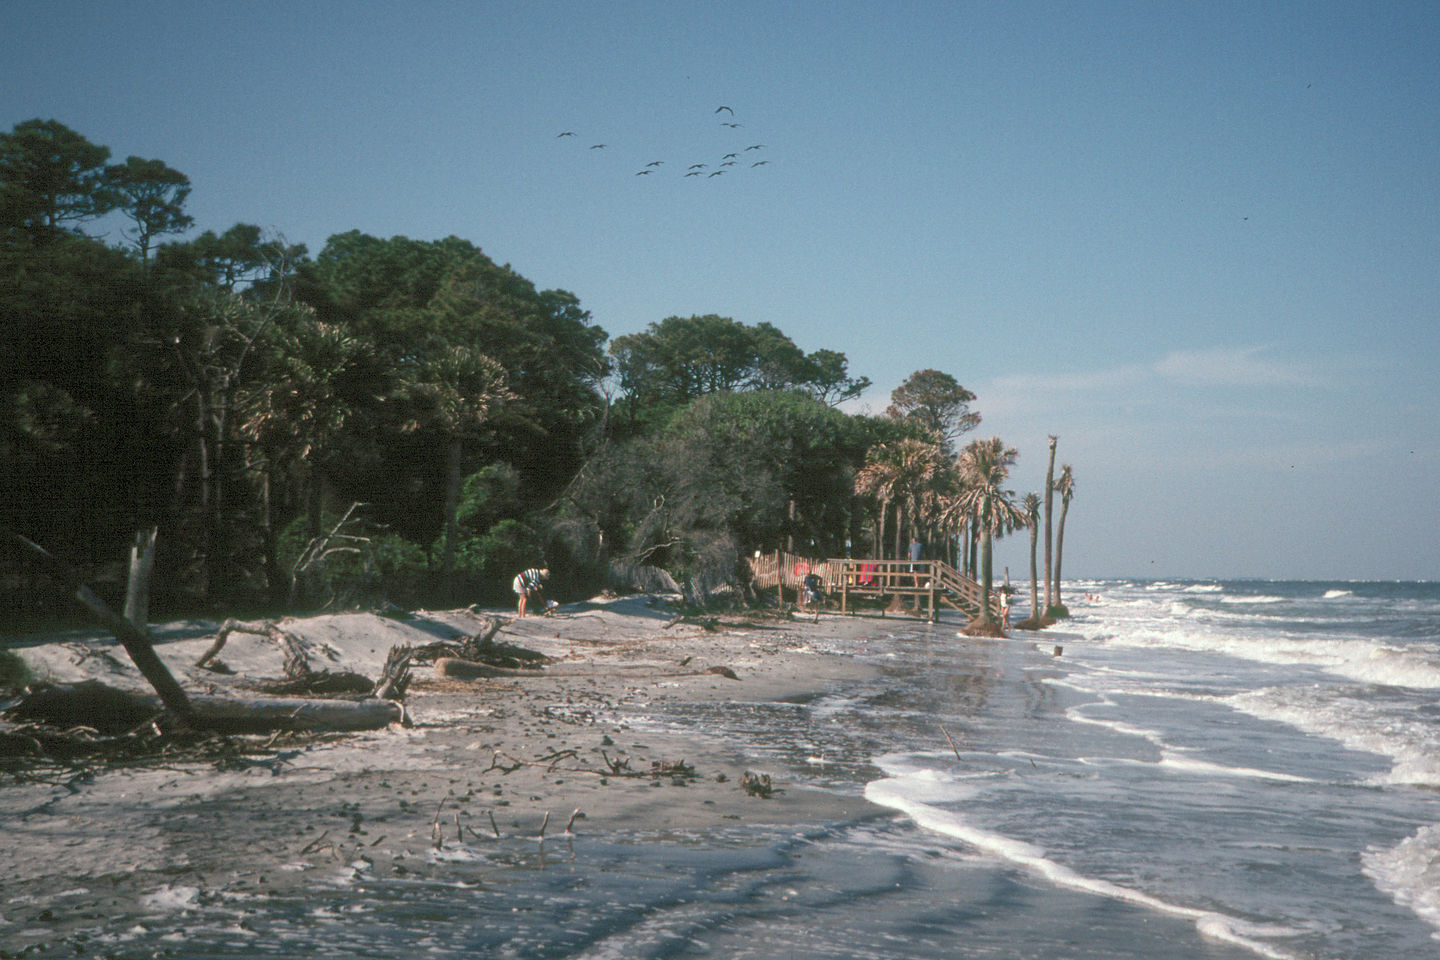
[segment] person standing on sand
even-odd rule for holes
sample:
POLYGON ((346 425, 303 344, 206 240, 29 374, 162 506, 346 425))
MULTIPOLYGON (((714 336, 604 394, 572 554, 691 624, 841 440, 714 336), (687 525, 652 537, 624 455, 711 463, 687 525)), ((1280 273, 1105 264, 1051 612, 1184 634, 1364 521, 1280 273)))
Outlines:
POLYGON ((512 586, 518 597, 518 614, 521 619, 526 616, 527 601, 533 596, 544 610, 543 584, 550 576, 549 568, 530 568, 523 571, 514 578, 512 586))

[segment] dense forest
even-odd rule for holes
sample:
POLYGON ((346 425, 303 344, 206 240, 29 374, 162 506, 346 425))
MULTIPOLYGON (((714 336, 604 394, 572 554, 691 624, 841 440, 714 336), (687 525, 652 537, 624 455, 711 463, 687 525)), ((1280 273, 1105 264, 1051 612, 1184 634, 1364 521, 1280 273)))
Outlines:
MULTIPOLYGON (((997 438, 960 444, 979 422, 971 394, 950 374, 922 369, 897 388, 884 416, 850 415, 838 407, 870 386, 837 350, 803 351, 779 328, 712 315, 661 318, 642 332, 610 339, 569 291, 541 289, 467 240, 335 234, 317 254, 246 223, 201 232, 185 210, 189 178, 156 159, 111 163, 110 151, 53 120, 28 120, 0 137, 0 526, 46 547, 118 604, 133 552, 152 561, 150 609, 167 616, 192 611, 471 603, 504 599, 517 569, 547 564, 562 596, 670 578, 695 599, 743 579, 743 556, 781 547, 813 555, 901 555, 914 535, 958 565, 981 571, 990 539, 1022 527, 1038 531, 1038 495, 1029 510, 1004 485, 1016 452, 997 438)), ((56 615, 68 593, 10 545, 0 552, 0 609, 10 621, 56 615)), ((1051 486, 1069 503, 1069 467, 1051 486)))

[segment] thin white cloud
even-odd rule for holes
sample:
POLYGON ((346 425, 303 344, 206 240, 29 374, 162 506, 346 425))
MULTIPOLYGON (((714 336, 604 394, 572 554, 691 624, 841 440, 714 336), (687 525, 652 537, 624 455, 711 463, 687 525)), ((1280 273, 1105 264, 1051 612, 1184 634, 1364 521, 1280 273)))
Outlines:
POLYGON ((1185 351, 1172 351, 1154 365, 1154 372, 1166 379, 1190 386, 1277 386, 1301 384, 1309 380, 1296 367, 1266 359, 1263 355, 1267 347, 1220 347, 1205 350, 1185 351))

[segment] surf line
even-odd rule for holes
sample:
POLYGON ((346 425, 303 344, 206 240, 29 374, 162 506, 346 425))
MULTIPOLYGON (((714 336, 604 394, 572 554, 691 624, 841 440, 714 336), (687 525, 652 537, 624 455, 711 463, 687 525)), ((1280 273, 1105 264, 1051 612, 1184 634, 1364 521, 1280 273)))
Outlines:
POLYGON ((1202 936, 1232 944, 1270 960, 1299 960, 1295 956, 1251 937, 1257 936, 1294 936, 1296 931, 1279 925, 1263 926, 1250 923, 1212 911, 1180 906, 1108 881, 1085 877, 1045 856, 1044 850, 1031 844, 977 828, 938 808, 906 798, 896 786, 897 779, 871 781, 864 790, 866 800, 900 811, 923 828, 958 840, 1042 877, 1055 885, 1137 905, 1192 921, 1202 936))

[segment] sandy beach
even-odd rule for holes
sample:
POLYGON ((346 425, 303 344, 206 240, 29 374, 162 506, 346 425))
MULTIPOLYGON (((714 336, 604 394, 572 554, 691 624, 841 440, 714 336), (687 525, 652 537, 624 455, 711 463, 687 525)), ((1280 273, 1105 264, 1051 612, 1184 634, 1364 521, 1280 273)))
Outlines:
MULTIPOLYGON (((8 777, 0 790, 0 815, 7 841, 0 850, 0 956, 73 956, 114 936, 118 928, 182 926, 188 909, 209 903, 303 896, 306 888, 347 875, 420 876, 446 859, 501 844, 523 860, 617 831, 649 831, 657 838, 743 825, 833 823, 884 815, 860 797, 790 783, 785 768, 757 766, 740 745, 632 727, 659 703, 752 703, 802 699, 867 673, 871 668, 810 648, 817 631, 866 631, 873 622, 832 616, 781 621, 721 617, 716 625, 678 622, 664 599, 633 597, 565 606, 554 616, 517 619, 505 611, 422 612, 402 621, 361 613, 282 621, 318 667, 377 675, 391 646, 474 636, 489 615, 510 618, 495 639, 551 656, 564 676, 466 680, 438 677, 430 666, 418 666, 406 703, 410 725, 362 733, 277 739, 268 753, 224 763, 188 760, 48 769, 42 779, 8 777), (771 777, 772 793, 762 797, 742 785, 747 771, 771 777)), ((192 666, 210 644, 214 624, 190 623, 155 629, 161 655, 190 691, 220 692, 281 675, 283 655, 267 637, 234 633, 219 656, 229 674, 192 666)), ((114 641, 99 633, 58 638, 13 638, 34 674, 60 683, 93 679, 141 691, 145 686, 114 641)))

